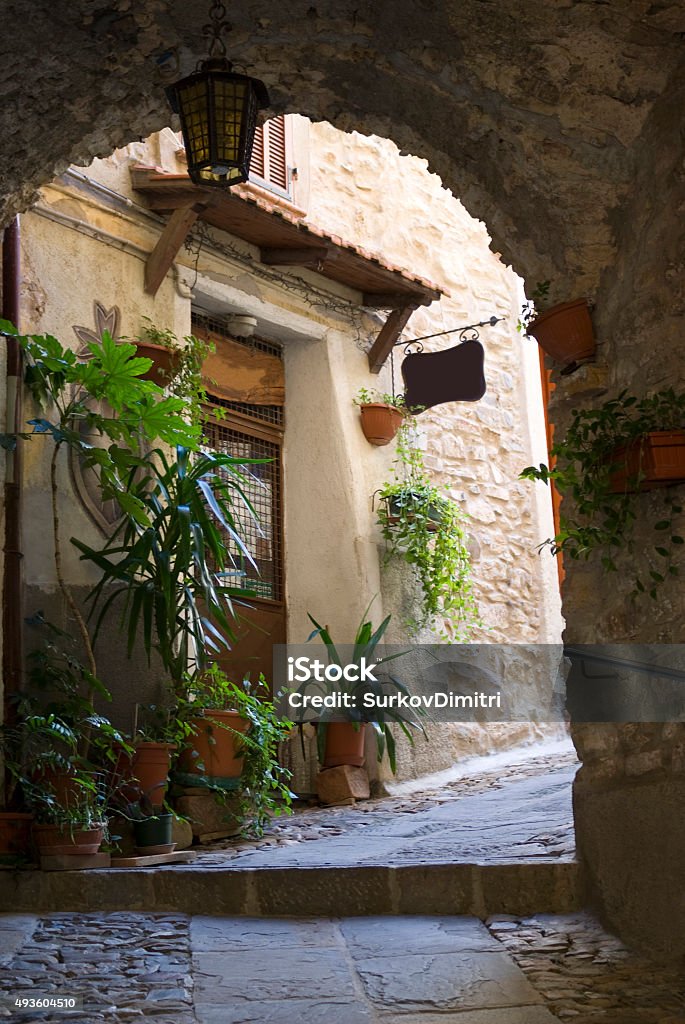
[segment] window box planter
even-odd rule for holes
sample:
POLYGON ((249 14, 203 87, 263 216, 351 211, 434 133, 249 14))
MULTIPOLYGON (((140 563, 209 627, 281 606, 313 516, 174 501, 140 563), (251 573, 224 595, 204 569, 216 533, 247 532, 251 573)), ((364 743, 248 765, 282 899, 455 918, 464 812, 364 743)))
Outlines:
POLYGON ((192 719, 190 723, 194 734, 187 747, 182 751, 179 762, 179 767, 182 772, 214 779, 240 778, 243 765, 243 756, 238 752, 239 740, 235 734, 248 732, 249 722, 240 716, 236 711, 207 709, 204 714, 192 719))
POLYGON ((653 431, 631 444, 617 448, 611 460, 617 467, 610 477, 610 488, 613 493, 617 493, 652 490, 685 481, 685 430, 677 431, 653 431))
POLYGON ((403 411, 395 406, 383 403, 369 403, 360 405, 361 423, 364 434, 369 443, 378 446, 383 446, 388 444, 393 440, 397 433, 404 417, 403 411))
POLYGON ((594 358, 596 351, 596 344, 587 299, 579 299, 551 307, 543 312, 527 325, 526 333, 534 337, 542 349, 556 361, 565 365, 594 358))

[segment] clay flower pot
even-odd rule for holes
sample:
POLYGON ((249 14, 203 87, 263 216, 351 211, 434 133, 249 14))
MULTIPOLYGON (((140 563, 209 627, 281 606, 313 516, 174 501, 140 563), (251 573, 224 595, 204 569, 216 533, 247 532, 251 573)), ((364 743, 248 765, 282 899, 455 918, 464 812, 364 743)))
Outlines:
POLYGON ((396 435, 402 422, 404 414, 401 410, 394 406, 383 403, 368 403, 360 406, 361 420, 362 429, 367 440, 372 444, 378 446, 386 445, 392 441, 396 435))
POLYGON ((121 798, 128 802, 134 802, 146 796, 153 805, 162 805, 166 796, 171 755, 176 748, 175 744, 149 741, 136 741, 133 756, 121 750, 118 754, 113 774, 113 784, 121 798))
POLYGON ((666 487, 685 480, 685 429, 676 431, 656 431, 648 434, 629 445, 617 449, 612 456, 612 461, 617 467, 610 477, 610 490, 615 493, 623 493, 638 490, 643 491, 666 487), (639 475, 641 479, 637 485, 636 481, 639 475))
POLYGON ((566 365, 593 358, 596 353, 596 344, 587 300, 583 298, 557 305, 541 313, 527 328, 527 333, 535 338, 542 349, 556 361, 566 365))
POLYGON ((364 754, 366 723, 358 723, 346 722, 328 722, 326 726, 326 741, 324 761, 324 767, 328 768, 343 765, 363 766, 365 758, 364 754))
POLYGON ((100 825, 84 829, 80 829, 76 826, 71 827, 67 825, 34 824, 32 830, 33 836, 40 855, 48 856, 65 855, 92 855, 97 853, 104 838, 104 827, 100 825))
POLYGON ((243 733, 247 732, 250 724, 235 711, 207 710, 204 715, 191 720, 194 735, 180 757, 179 764, 180 771, 216 779, 238 778, 242 771, 242 757, 238 751, 239 741, 232 730, 243 733))
POLYGON ((176 748, 175 744, 144 741, 135 743, 135 752, 132 759, 132 774, 141 792, 155 805, 162 805, 166 796, 171 755, 176 748))
POLYGON ((152 365, 148 371, 141 375, 141 379, 149 380, 161 387, 166 387, 176 374, 180 360, 180 353, 160 345, 144 342, 136 342, 137 356, 152 359, 152 365))

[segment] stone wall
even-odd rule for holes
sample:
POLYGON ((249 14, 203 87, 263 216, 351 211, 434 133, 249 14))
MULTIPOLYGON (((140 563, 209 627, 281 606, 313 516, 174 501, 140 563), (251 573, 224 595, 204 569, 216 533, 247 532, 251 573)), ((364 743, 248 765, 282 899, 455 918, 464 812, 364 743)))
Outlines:
MULTIPOLYGON (((270 87, 275 111, 289 109, 348 128, 379 134, 426 158, 471 211, 486 221, 496 246, 531 283, 553 278, 553 300, 586 293, 596 300, 595 318, 614 390, 655 386, 659 373, 676 374, 682 365, 682 119, 683 14, 681 3, 613 0, 598 5, 569 0, 522 0, 515 9, 503 2, 379 4, 361 0, 351 10, 329 0, 295 10, 271 0, 259 0, 231 11, 230 57, 245 64, 270 87)), ((128 0, 81 0, 60 9, 47 0, 36 0, 28 10, 17 2, 4 5, 1 72, 3 148, 0 154, 1 218, 30 204, 35 188, 74 160, 83 162, 163 126, 168 118, 163 83, 192 69, 203 50, 200 2, 144 0, 133 9, 128 0)), ((674 814, 662 784, 678 789, 665 761, 657 780, 644 788, 651 817, 630 800, 632 791, 617 760, 615 801, 608 816, 601 807, 584 817, 588 794, 577 791, 578 834, 590 869, 601 851, 610 851, 610 869, 595 877, 597 896, 613 923, 654 949, 667 921, 682 950, 682 911, 672 902, 682 880, 682 801, 674 814), (664 853, 657 870, 645 870, 644 856, 664 853)), ((606 576, 592 563, 569 566, 565 596, 568 636, 574 639, 678 639, 683 619, 677 581, 658 607, 632 611, 625 579, 606 576)), ((597 395, 593 387, 575 401, 589 406, 597 395)))

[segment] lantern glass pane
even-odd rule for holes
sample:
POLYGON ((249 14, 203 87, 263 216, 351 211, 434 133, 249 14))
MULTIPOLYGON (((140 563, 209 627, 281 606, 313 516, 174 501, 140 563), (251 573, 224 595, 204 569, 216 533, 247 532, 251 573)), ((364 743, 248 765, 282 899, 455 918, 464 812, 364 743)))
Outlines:
POLYGON ((225 166, 240 163, 240 149, 244 115, 244 105, 246 90, 244 82, 222 79, 215 80, 214 87, 216 138, 215 156, 218 162, 225 166))
POLYGON ((179 91, 180 113, 187 145, 189 149, 189 163, 197 165, 206 162, 210 156, 210 130, 208 120, 208 114, 207 89, 205 81, 196 80, 179 91))

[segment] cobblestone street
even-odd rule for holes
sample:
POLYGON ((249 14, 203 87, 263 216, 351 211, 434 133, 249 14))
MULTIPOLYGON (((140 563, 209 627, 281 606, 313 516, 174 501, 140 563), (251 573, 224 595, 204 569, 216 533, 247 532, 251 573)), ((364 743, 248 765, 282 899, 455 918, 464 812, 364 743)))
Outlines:
POLYGON ((576 856, 570 786, 579 765, 570 740, 517 751, 504 765, 498 757, 483 757, 452 782, 410 794, 363 801, 353 806, 301 808, 292 816, 276 820, 264 838, 220 841, 199 852, 195 864, 200 868, 225 865, 230 859, 237 868, 272 866, 384 863, 397 864, 475 861, 490 863, 539 860, 572 860, 576 856))
POLYGON ((115 913, 44 916, 4 915, 0 920, 2 1017, 16 1023, 81 1021, 117 1024, 151 1018, 158 1024, 302 1024, 479 1024, 683 1024, 685 1020, 685 984, 681 970, 665 968, 630 953, 586 914, 491 919, 486 925, 469 917, 397 917, 293 920, 115 913), (17 996, 73 996, 83 1001, 79 1011, 15 1010, 12 1003, 17 996))

